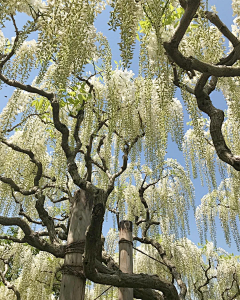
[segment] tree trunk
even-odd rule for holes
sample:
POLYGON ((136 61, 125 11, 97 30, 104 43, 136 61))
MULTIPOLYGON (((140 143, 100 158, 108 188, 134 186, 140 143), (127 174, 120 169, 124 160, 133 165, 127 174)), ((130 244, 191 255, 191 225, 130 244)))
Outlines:
MULTIPOLYGON (((133 272, 133 262, 132 233, 132 222, 130 221, 121 221, 119 227, 119 235, 119 263, 120 269, 122 272, 132 274, 133 272)), ((119 288, 119 300, 133 300, 133 289, 131 288, 119 288)))
POLYGON ((68 235, 67 240, 67 244, 63 269, 62 273, 63 273, 60 292, 60 300, 83 300, 85 293, 85 278, 83 272, 81 277, 73 275, 83 271, 82 255, 84 251, 85 237, 85 232, 91 221, 92 203, 86 199, 85 191, 79 189, 75 194, 72 203, 70 222, 68 235))

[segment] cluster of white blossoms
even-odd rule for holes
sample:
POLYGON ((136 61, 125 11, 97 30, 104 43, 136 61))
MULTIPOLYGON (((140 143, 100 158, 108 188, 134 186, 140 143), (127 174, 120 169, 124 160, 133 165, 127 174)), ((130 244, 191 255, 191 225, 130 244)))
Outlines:
POLYGON ((233 15, 239 15, 240 9, 240 1, 238 0, 232 0, 232 3, 233 15))
POLYGON ((10 69, 6 71, 6 73, 9 77, 17 79, 21 81, 23 81, 28 78, 31 72, 35 66, 37 57, 36 53, 38 48, 37 49, 37 44, 36 40, 30 40, 28 41, 24 41, 20 47, 16 52, 16 54, 13 59, 11 63, 12 64, 8 63, 5 65, 10 69))
POLYGON ((233 20, 233 24, 234 23, 231 27, 232 27, 232 32, 235 36, 239 38, 240 32, 240 16, 239 16, 237 17, 233 20))
POLYGON ((44 11, 44 10, 46 6, 46 2, 41 0, 20 0, 22 1, 16 0, 10 0, 12 1, 7 1, 6 0, 7 4, 5 4, 6 12, 10 13, 14 15, 18 12, 22 12, 25 13, 30 16, 34 15, 40 11, 44 11))
POLYGON ((118 245, 119 233, 116 229, 112 228, 108 231, 105 241, 104 246, 106 252, 112 257, 114 257, 116 253, 118 245))
POLYGON ((224 232, 225 239, 228 245, 231 245, 232 236, 235 242, 238 249, 240 248, 240 236, 238 230, 238 222, 239 192, 237 187, 240 181, 233 175, 232 179, 228 178, 224 179, 220 184, 218 188, 210 192, 201 199, 201 204, 197 207, 195 215, 197 224, 201 239, 205 238, 206 240, 207 235, 207 231, 210 231, 211 237, 216 243, 216 232, 215 219, 218 215, 224 232))
MULTIPOLYGON (((168 234, 175 233, 176 236, 181 236, 184 232, 188 232, 188 211, 190 206, 194 207, 194 193, 193 186, 182 166, 175 160, 169 159, 157 167, 164 170, 161 175, 162 179, 154 186, 150 186, 144 193, 144 198, 148 206, 150 214, 152 215, 153 220, 160 222, 160 226, 153 227, 151 228, 156 232, 160 229, 161 233, 168 234), (182 228, 182 231, 178 229, 182 228)), ((120 215, 120 219, 126 219, 134 222, 134 216, 145 219, 146 213, 139 196, 139 189, 141 186, 146 175, 146 182, 144 186, 156 180, 157 176, 157 170, 151 170, 148 166, 139 164, 140 163, 130 163, 127 169, 120 179, 113 192, 109 197, 108 204, 110 208, 114 208, 114 203, 118 202, 118 208, 120 215)), ((137 228, 135 227, 136 233, 137 235, 137 228)), ((144 229, 144 222, 143 225, 142 229, 144 229)))
MULTIPOLYGON (((60 260, 55 258, 51 255, 43 252, 38 252, 32 247, 21 244, 12 243, 10 244, 2 244, 6 246, 0 246, 0 254, 2 259, 9 262, 8 276, 12 278, 11 283, 17 288, 21 295, 21 298, 28 300, 52 300, 52 293, 51 289, 54 281, 54 274, 59 266, 60 260), (40 286, 39 282, 46 283, 40 286)), ((17 298, 11 289, 7 289, 4 285, 0 285, 0 300, 4 300, 6 299, 13 300, 17 298)), ((1 259, 0 263, 0 267, 4 269, 4 263, 1 259)))
MULTIPOLYGON (((239 259, 219 248, 214 247, 213 242, 207 242, 203 245, 196 247, 189 239, 185 238, 178 240, 170 237, 158 236, 157 240, 161 243, 169 256, 172 256, 172 263, 177 266, 177 269, 187 281, 188 291, 186 297, 187 300, 192 299, 191 291, 198 289, 204 293, 207 299, 215 299, 227 292, 227 288, 233 284, 234 288, 233 292, 238 289, 234 282, 234 274, 239 274, 240 268, 239 259), (206 283, 208 279, 210 279, 211 285, 211 289, 206 288, 206 283), (215 279, 217 275, 218 280, 215 279)), ((134 272, 140 273, 157 274, 163 278, 171 278, 170 272, 164 268, 159 260, 159 255, 155 249, 146 245, 136 247, 147 255, 135 250, 134 272), (156 260, 151 259, 150 256, 156 259, 156 260)))
POLYGON ((6 42, 4 35, 1 29, 0 31, 0 51, 3 52, 5 48, 6 42))
MULTIPOLYGON (((239 273, 239 260, 216 250, 212 243, 198 247, 186 239, 177 239, 189 232, 188 210, 194 206, 194 192, 190 177, 190 167, 194 178, 200 173, 201 180, 205 176, 209 191, 214 187, 214 191, 205 196, 195 213, 200 232, 205 233, 208 229, 215 240, 215 217, 219 216, 226 240, 230 245, 230 232, 234 235, 236 243, 240 246, 240 239, 237 229, 237 218, 239 210, 239 193, 240 176, 229 170, 229 177, 217 189, 215 175, 215 151, 210 142, 205 141, 209 136, 209 122, 202 118, 200 111, 196 107, 196 99, 182 88, 183 98, 192 121, 183 141, 183 108, 179 100, 174 97, 175 89, 172 83, 172 70, 162 44, 172 36, 176 24, 165 24, 159 10, 164 8, 164 1, 147 1, 156 23, 161 25, 159 30, 149 30, 141 40, 141 73, 137 76, 127 69, 111 68, 112 57, 105 38, 94 27, 95 17, 111 2, 115 4, 122 36, 122 50, 125 64, 130 61, 136 33, 136 26, 144 14, 140 4, 133 1, 101 1, 73 0, 69 2, 61 0, 44 1, 32 0, 8 1, 2 17, 21 11, 33 16, 40 11, 44 13, 38 20, 38 41, 24 41, 10 63, 6 64, 5 74, 12 79, 28 82, 33 67, 41 68, 32 85, 49 92, 54 92, 60 104, 60 119, 69 130, 69 145, 72 150, 76 144, 76 118, 72 114, 84 106, 84 119, 80 125, 79 134, 82 144, 76 157, 76 163, 81 176, 85 176, 86 168, 84 159, 90 136, 94 139, 91 155, 93 162, 93 183, 102 189, 107 187, 109 177, 121 168, 123 151, 132 146, 127 169, 117 182, 107 204, 109 208, 118 208, 121 219, 135 220, 135 216, 144 219, 147 213, 139 196, 139 190, 145 177, 145 186, 160 180, 145 191, 144 196, 153 221, 159 222, 161 226, 152 226, 148 234, 161 243, 177 265, 179 271, 187 281, 189 293, 186 299, 190 299, 190 293, 205 283, 206 275, 204 271, 208 266, 208 258, 212 263, 208 276, 218 275, 221 280, 212 282, 213 290, 206 291, 208 299, 220 297, 234 271, 234 266, 239 273), (186 155, 188 172, 173 159, 165 159, 169 134, 186 155), (93 61, 98 73, 89 79, 94 88, 91 94, 86 79, 91 73, 84 73, 84 67, 93 61), (105 173, 100 166, 105 163, 108 169, 105 173), (130 14, 126 14, 126 3, 130 6, 130 14), (97 130, 102 121, 102 127, 97 130), (143 159, 147 165, 142 165, 143 159)), ((30 93, 15 91, 0 115, 1 137, 24 149, 31 149, 37 159, 42 162, 44 178, 40 182, 41 188, 53 177, 55 186, 47 190, 45 207, 50 215, 59 217, 60 212, 69 213, 69 203, 54 204, 49 200, 61 198, 63 192, 55 189, 67 187, 72 193, 76 188, 71 179, 66 181, 67 163, 62 148, 61 134, 54 128, 51 105, 48 100, 30 93), (20 121, 19 128, 11 128, 20 121)), ((13 282, 26 300, 51 300, 50 294, 58 260, 43 252, 37 253, 33 248, 15 244, 9 251, 6 246, 0 246, 0 257, 10 258, 14 254, 13 270, 16 275, 13 282), (39 281, 47 284, 39 285, 39 281)), ((187 56, 193 56, 211 64, 223 56, 224 50, 220 33, 202 17, 187 32, 180 45, 180 51, 187 56)), ((0 149, 0 162, 1 174, 12 179, 22 188, 27 190, 32 188, 37 167, 27 154, 14 151, 1 142, 0 149)), ((228 79, 219 83, 219 87, 230 86, 225 91, 229 107, 229 120, 223 127, 230 145, 234 136, 234 151, 240 151, 238 118, 240 121, 238 79, 228 79)), ((170 273, 160 264, 152 264, 152 260, 136 251, 135 272, 156 273, 170 279, 170 273)), ((19 214, 19 203, 13 203, 12 192, 9 186, 0 181, 0 208, 4 216, 19 214)), ((26 197, 17 192, 13 195, 22 205, 31 219, 40 220, 35 208, 34 196, 26 197)), ((106 239, 107 254, 115 255, 118 231, 111 229, 106 239)), ((4 51, 8 42, 10 50, 14 40, 10 43, 0 30, 0 51, 4 51)), ((183 74, 182 83, 194 86, 199 78, 199 73, 192 79, 183 74)), ((8 290, 0 284, 0 299, 14 299, 8 290)), ((138 248, 159 259, 155 250, 143 246, 138 248)), ((239 36, 239 15, 234 21, 233 32, 239 36)), ((89 300, 97 297, 102 288, 89 291, 89 300)), ((239 1, 233 1, 233 11, 239 14, 239 1)), ((114 292, 106 293, 106 299, 116 298, 114 292)), ((171 1, 176 9, 180 1, 171 1)), ((0 269, 4 267, 0 259, 0 269)))

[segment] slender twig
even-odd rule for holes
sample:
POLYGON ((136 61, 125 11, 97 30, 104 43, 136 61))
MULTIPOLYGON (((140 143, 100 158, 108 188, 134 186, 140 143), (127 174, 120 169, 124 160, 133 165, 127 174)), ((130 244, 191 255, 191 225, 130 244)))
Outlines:
POLYGON ((0 143, 1 142, 12 149, 18 152, 23 153, 29 156, 31 162, 32 162, 36 165, 37 169, 37 171, 36 175, 34 179, 34 186, 37 187, 39 186, 39 182, 42 176, 43 169, 42 168, 42 163, 36 159, 34 153, 30 150, 24 149, 14 144, 10 143, 3 139, 0 139, 0 143))

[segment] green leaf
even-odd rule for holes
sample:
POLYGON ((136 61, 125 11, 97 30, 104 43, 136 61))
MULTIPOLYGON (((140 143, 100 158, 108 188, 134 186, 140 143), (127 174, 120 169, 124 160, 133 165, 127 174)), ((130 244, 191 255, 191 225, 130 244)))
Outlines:
POLYGON ((72 96, 70 97, 75 97, 76 96, 76 92, 71 91, 73 92, 68 92, 68 95, 72 96))

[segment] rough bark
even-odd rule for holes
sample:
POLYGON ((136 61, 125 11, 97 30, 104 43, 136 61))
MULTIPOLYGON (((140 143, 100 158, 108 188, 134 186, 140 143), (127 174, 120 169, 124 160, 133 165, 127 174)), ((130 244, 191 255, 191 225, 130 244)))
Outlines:
MULTIPOLYGON (((232 77, 240 75, 240 67, 233 67, 233 64, 240 58, 240 46, 238 38, 232 34, 225 24, 224 25, 216 14, 205 11, 206 16, 232 44, 234 48, 228 56, 222 59, 216 64, 209 64, 192 57, 185 57, 179 50, 179 45, 200 5, 200 0, 190 0, 186 1, 181 1, 186 5, 183 5, 185 12, 175 32, 170 41, 163 44, 169 59, 181 68, 191 73, 192 76, 195 76, 195 71, 201 72, 202 74, 197 83, 195 88, 192 92, 196 97, 198 108, 210 117, 210 132, 215 149, 218 156, 221 160, 232 166, 235 170, 240 171, 240 156, 233 154, 226 144, 222 131, 222 126, 224 119, 224 112, 221 110, 214 107, 209 96, 211 92, 215 89, 218 77, 232 77), (208 84, 208 80, 211 75, 215 82, 216 83, 212 86, 208 84)), ((186 89, 191 93, 190 88, 186 89)))
POLYGON ((187 290, 186 284, 183 281, 181 275, 177 270, 176 266, 172 263, 171 259, 169 259, 165 251, 159 243, 152 239, 150 239, 146 237, 142 238, 134 237, 134 240, 139 241, 139 242, 152 245, 158 252, 161 257, 163 262, 167 268, 168 268, 172 275, 174 279, 177 283, 180 290, 179 294, 179 298, 180 300, 184 300, 186 296, 187 290))
POLYGON ((92 203, 86 199, 85 191, 79 189, 75 194, 73 200, 72 205, 70 222, 64 263, 62 273, 63 271, 63 275, 61 284, 60 295, 60 300, 83 300, 85 293, 85 282, 86 280, 83 274, 83 270, 82 255, 84 251, 85 235, 86 230, 90 223, 91 219, 92 203))
POLYGON ((156 290, 161 291, 167 300, 179 300, 178 293, 174 285, 170 282, 164 279, 160 278, 156 275, 138 274, 126 274, 119 271, 110 271, 110 273, 101 273, 96 271, 96 245, 100 244, 102 226, 105 209, 103 203, 99 203, 94 206, 92 213, 92 218, 91 223, 87 231, 86 236, 85 256, 83 265, 84 269, 84 273, 88 279, 96 283, 110 285, 118 287, 141 288, 148 289, 150 288, 156 290))
MULTIPOLYGON (((122 272, 132 274, 133 272, 133 262, 132 233, 132 222, 130 221, 122 221, 120 222, 119 231, 119 263, 120 269, 122 272)), ((119 288, 119 300, 133 300, 133 289, 131 288, 119 288)))

